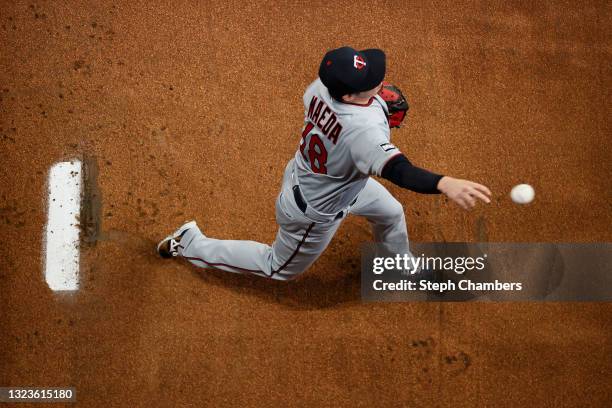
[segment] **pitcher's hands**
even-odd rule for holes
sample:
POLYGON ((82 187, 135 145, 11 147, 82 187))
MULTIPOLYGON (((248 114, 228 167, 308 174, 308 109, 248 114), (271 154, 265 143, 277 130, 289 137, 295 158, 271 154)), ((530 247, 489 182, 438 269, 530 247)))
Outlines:
POLYGON ((478 198, 486 203, 490 203, 491 192, 486 186, 467 180, 458 179, 444 175, 440 180, 437 187, 439 191, 443 193, 456 203, 466 210, 473 208, 475 205, 478 198))

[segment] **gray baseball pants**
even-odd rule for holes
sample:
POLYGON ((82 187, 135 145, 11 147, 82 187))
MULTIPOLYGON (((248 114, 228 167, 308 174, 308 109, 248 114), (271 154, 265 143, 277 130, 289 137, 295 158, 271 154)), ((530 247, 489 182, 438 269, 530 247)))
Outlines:
POLYGON ((317 213, 308 207, 306 213, 300 209, 296 200, 294 189, 296 182, 293 172, 293 159, 286 166, 281 191, 276 201, 276 220, 279 227, 274 243, 270 246, 259 242, 239 240, 220 240, 207 237, 197 228, 192 228, 185 233, 180 242, 182 249, 178 253, 196 266, 207 268, 214 268, 237 273, 253 274, 279 280, 290 280, 295 278, 307 269, 325 250, 343 220, 348 214, 352 214, 365 217, 371 225, 374 241, 386 244, 395 249, 397 253, 409 253, 409 243, 403 206, 377 181, 370 177, 354 203, 339 214, 328 215, 317 213))

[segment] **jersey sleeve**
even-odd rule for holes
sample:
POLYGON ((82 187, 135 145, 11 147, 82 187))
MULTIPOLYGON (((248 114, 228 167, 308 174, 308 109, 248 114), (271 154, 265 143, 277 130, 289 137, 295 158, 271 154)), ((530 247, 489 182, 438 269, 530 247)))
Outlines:
POLYGON ((356 135, 350 146, 350 153, 354 163, 358 170, 363 174, 380 176, 385 165, 390 159, 400 154, 400 150, 389 141, 389 129, 381 126, 369 126, 363 131, 356 135))

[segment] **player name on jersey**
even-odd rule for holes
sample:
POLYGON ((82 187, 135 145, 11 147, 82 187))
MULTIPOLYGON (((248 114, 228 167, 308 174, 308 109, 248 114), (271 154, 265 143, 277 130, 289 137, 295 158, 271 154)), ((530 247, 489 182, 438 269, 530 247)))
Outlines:
POLYGON ((336 114, 321 100, 320 100, 315 96, 313 96, 308 109, 308 117, 312 123, 318 127, 325 136, 335 144, 337 143, 338 137, 342 130, 342 126, 337 119, 336 114))

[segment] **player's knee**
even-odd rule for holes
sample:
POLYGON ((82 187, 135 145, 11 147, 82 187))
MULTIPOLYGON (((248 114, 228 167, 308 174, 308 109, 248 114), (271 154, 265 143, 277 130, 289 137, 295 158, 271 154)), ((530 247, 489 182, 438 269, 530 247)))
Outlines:
POLYGON ((269 276, 271 278, 277 280, 286 281, 290 281, 294 280, 307 270, 310 264, 305 262, 291 262, 287 265, 284 261, 282 264, 272 265, 273 267, 269 276))
POLYGON ((388 212, 389 212, 389 216, 395 220, 401 219, 404 218, 404 210, 403 206, 399 201, 395 200, 392 201, 388 203, 389 207, 388 212))

